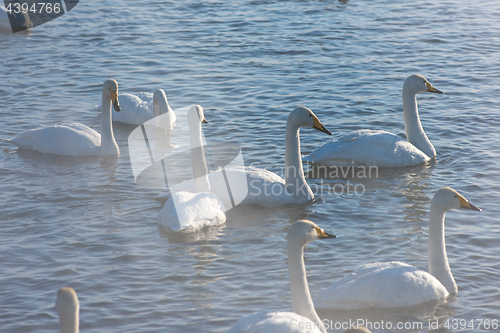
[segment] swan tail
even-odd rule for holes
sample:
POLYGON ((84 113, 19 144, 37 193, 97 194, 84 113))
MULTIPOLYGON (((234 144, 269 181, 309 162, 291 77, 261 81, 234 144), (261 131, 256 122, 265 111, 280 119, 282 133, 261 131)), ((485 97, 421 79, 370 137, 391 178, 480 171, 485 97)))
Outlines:
POLYGON ((16 137, 16 138, 11 139, 7 139, 1 140, 7 143, 13 144, 17 146, 22 149, 35 150, 37 150, 37 147, 31 141, 24 139, 16 137))

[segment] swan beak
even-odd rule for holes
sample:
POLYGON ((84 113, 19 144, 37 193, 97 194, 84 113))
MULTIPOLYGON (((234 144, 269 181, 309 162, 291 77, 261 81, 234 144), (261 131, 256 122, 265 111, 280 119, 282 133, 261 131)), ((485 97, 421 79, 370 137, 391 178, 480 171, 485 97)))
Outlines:
POLYGON ((203 124, 207 124, 208 122, 205 118, 204 116, 202 122, 203 124))
POLYGON ((460 204, 462 208, 470 209, 476 211, 482 211, 481 209, 473 205, 466 199, 464 197, 459 195, 458 197, 460 204))
POLYGON ((117 91, 112 91, 111 89, 110 93, 110 97, 112 101, 115 111, 119 112, 121 110, 118 99, 118 95, 117 91))
POLYGON ((319 239, 334 238, 338 238, 334 235, 326 232, 324 230, 318 227, 314 227, 314 228, 316 231, 319 239))
POLYGON ((332 135, 332 133, 324 127, 324 126, 319 120, 316 116, 313 115, 313 128, 314 128, 330 135, 332 135))
POLYGON ((435 88, 428 82, 426 82, 427 88, 428 90, 427 91, 429 92, 443 94, 443 92, 435 88))

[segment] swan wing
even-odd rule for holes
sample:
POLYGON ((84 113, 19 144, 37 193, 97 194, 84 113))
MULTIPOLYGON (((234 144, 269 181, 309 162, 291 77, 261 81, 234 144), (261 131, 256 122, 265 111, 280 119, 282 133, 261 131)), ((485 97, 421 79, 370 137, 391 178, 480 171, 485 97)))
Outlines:
POLYGON ((349 309, 362 309, 374 307, 387 308, 409 306, 448 296, 446 289, 437 279, 428 273, 417 268, 400 262, 386 262, 384 263, 373 263, 360 266, 354 271, 335 283, 315 297, 313 301, 316 308, 349 309))
POLYGON ((35 150, 44 153, 63 155, 76 156, 99 155, 99 150, 101 142, 101 137, 99 133, 85 125, 77 123, 67 123, 69 124, 56 125, 25 131, 9 141, 23 149, 35 150))
POLYGON ((321 330, 309 319, 292 312, 278 312, 263 311, 249 315, 240 319, 227 333, 321 333, 321 330))
MULTIPOLYGON (((245 179, 238 174, 245 173, 247 184, 241 184, 248 187, 248 194, 240 204, 253 204, 266 207, 276 207, 288 204, 301 204, 306 203, 314 198, 310 189, 305 187, 299 190, 293 195, 287 191, 284 179, 278 175, 265 169, 250 167, 233 167, 226 170, 229 179, 245 179)), ((233 192, 239 187, 233 185, 231 189, 233 192)))
POLYGON ((283 178, 278 175, 275 173, 268 170, 254 167, 247 167, 246 166, 245 171, 247 174, 247 178, 251 179, 249 180, 258 179, 270 183, 285 183, 283 178))
POLYGON ((357 165, 387 167, 402 167, 420 164, 430 159, 429 157, 407 141, 398 136, 388 132, 371 130, 360 130, 350 132, 316 149, 303 159, 316 165, 335 166, 348 166, 357 165))
POLYGON ((180 231, 187 232, 195 232, 210 226, 217 226, 225 223, 226 217, 223 203, 216 195, 206 192, 199 193, 181 192, 174 192, 166 202, 163 208, 158 215, 158 224, 167 230, 176 232, 180 231))
POLYGON ((137 92, 139 93, 131 94, 126 93, 122 94, 125 96, 128 95, 137 97, 142 103, 152 103, 153 99, 153 93, 145 92, 137 92))
MULTIPOLYGON (((119 94, 118 98, 121 108, 120 112, 112 111, 112 120, 115 122, 119 122, 134 125, 140 125, 154 117, 153 106, 153 93, 141 92, 133 94, 127 93, 119 94)), ((102 107, 102 104, 96 107, 100 111, 102 107)))
POLYGON ((119 95, 118 100, 119 98, 120 108, 121 108, 120 112, 113 111, 112 117, 113 121, 129 124, 136 125, 140 125, 149 120, 154 116, 153 107, 153 94, 151 93, 141 92, 143 93, 131 94, 127 93, 119 95))

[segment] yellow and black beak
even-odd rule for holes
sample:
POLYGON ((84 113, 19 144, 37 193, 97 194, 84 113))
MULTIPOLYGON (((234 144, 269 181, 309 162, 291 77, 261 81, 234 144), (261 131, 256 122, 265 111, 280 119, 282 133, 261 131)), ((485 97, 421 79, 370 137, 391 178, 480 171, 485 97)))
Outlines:
POLYGON ((319 240, 320 239, 333 238, 338 238, 334 235, 326 232, 324 230, 318 227, 314 227, 318 235, 319 240))
POLYGON ((205 118, 204 116, 202 122, 203 124, 207 124, 208 122, 205 118))
POLYGON ((315 115, 312 115, 313 119, 313 128, 314 128, 323 132, 327 134, 332 135, 332 133, 324 127, 324 126, 315 115))
POLYGON ((435 88, 428 82, 426 82, 427 90, 427 92, 429 92, 443 94, 443 92, 435 88))
POLYGON ((462 196, 460 195, 456 196, 458 197, 461 207, 462 208, 470 209, 476 211, 482 211, 481 209, 473 205, 466 199, 462 196))
POLYGON ((114 91, 110 90, 110 97, 114 107, 115 111, 119 112, 121 110, 118 99, 118 95, 117 91, 114 91))

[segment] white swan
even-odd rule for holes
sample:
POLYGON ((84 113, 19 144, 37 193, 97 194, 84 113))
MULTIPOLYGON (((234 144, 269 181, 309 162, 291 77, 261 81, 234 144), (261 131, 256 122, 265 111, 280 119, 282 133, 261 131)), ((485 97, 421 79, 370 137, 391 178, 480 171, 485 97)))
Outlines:
MULTIPOLYGON (((112 118, 114 122, 118 122, 135 125, 140 125, 155 117, 165 113, 170 117, 161 119, 166 122, 171 126, 176 122, 176 115, 169 105, 165 92, 161 89, 157 89, 154 94, 148 93, 139 93, 135 94, 125 93, 119 95, 121 111, 113 114, 112 118)), ((98 106, 99 111, 102 106, 98 106)))
POLYGON ((111 115, 111 103, 118 112, 120 109, 117 96, 118 88, 118 83, 111 79, 104 82, 102 93, 102 105, 104 106, 101 115, 101 134, 85 125, 78 123, 70 123, 59 125, 54 125, 26 131, 7 141, 12 143, 23 149, 34 150, 43 153, 74 156, 107 155, 114 156, 119 156, 120 151, 113 134, 111 115))
POLYGON ((220 199, 210 191, 210 186, 207 174, 208 171, 205 159, 201 134, 201 123, 207 123, 201 106, 195 105, 187 113, 192 158, 194 193, 185 191, 173 192, 158 215, 158 224, 167 230, 176 232, 180 231, 185 232, 196 232, 208 226, 216 226, 225 223, 226 219, 224 205, 220 199))
POLYGON ((432 199, 429 219, 428 248, 429 273, 401 262, 389 262, 365 264, 357 268, 351 273, 335 283, 326 290, 315 297, 314 302, 316 308, 351 309, 361 309, 373 307, 386 308, 410 306, 432 300, 442 299, 449 295, 457 292, 457 287, 449 266, 445 247, 444 226, 445 213, 449 210, 460 207, 480 211, 480 209, 472 205, 456 191, 450 188, 445 187, 438 190, 432 199))
MULTIPOLYGON (((267 207, 275 207, 287 204, 301 204, 306 203, 314 199, 314 195, 304 176, 301 157, 299 131, 300 127, 311 127, 331 135, 331 134, 321 123, 313 112, 309 109, 300 105, 290 113, 286 124, 285 143, 285 180, 276 174, 267 170, 253 167, 239 168, 235 167, 226 169, 227 177, 232 184, 232 188, 236 189, 243 188, 248 188, 248 194, 240 204, 254 204, 267 207), (246 180, 246 184, 240 182, 246 180)), ((217 192, 227 190, 218 187, 211 190, 219 197, 224 199, 226 194, 217 192)), ((223 200, 226 207, 231 207, 231 204, 223 200)))
POLYGON ((30 19, 28 14, 20 12, 15 14, 16 7, 12 8, 11 14, 12 24, 9 18, 9 14, 6 8, 3 4, 0 7, 0 33, 11 33, 29 29, 33 27, 33 24, 30 19))
POLYGON ((312 333, 327 332, 316 312, 313 305, 310 294, 306 276, 306 272, 303 257, 303 250, 306 245, 311 242, 318 239, 335 238, 336 236, 326 233, 313 222, 306 220, 302 220, 293 224, 290 228, 287 235, 287 244, 288 262, 293 312, 279 312, 263 311, 241 318, 227 333, 262 332, 273 332, 288 333, 286 332, 303 333, 308 332, 312 333))
POLYGON ((69 287, 63 287, 58 290, 57 295, 56 303, 55 307, 58 313, 60 322, 60 333, 79 333, 79 301, 76 293, 73 288, 69 287))
POLYGON ((303 160, 319 166, 354 166, 405 167, 423 163, 436 156, 436 151, 422 128, 418 113, 416 94, 423 92, 443 93, 431 85, 422 75, 411 75, 405 81, 402 94, 403 102, 404 125, 408 142, 398 136, 388 132, 375 130, 363 130, 353 131, 330 142, 318 148, 305 157, 303 160))

